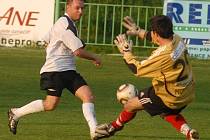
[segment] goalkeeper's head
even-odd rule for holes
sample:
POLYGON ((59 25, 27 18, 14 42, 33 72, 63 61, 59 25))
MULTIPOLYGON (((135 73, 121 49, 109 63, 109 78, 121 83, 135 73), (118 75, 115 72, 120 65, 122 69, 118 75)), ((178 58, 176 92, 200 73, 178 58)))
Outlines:
POLYGON ((171 19, 167 16, 163 15, 160 15, 152 17, 150 21, 151 23, 151 31, 155 32, 161 37, 165 39, 168 39, 172 37, 174 33, 173 30, 173 25, 171 19))

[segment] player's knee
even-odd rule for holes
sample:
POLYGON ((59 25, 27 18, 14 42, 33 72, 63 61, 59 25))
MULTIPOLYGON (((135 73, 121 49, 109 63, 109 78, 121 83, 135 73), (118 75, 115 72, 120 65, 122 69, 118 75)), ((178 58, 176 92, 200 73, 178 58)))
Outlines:
POLYGON ((52 105, 46 105, 48 106, 44 106, 46 112, 47 111, 52 111, 57 107, 52 105))
POLYGON ((44 102, 44 107, 45 111, 52 111, 56 108, 57 104, 56 103, 52 103, 44 102))
POLYGON ((132 112, 136 109, 135 106, 132 105, 132 102, 128 102, 124 105, 124 109, 130 112, 132 112))
POLYGON ((94 96, 92 95, 86 95, 86 97, 85 95, 83 99, 82 97, 82 101, 85 102, 94 102, 94 96))
POLYGON ((124 105, 124 109, 130 112, 137 112, 135 111, 139 110, 139 106, 135 103, 135 100, 128 100, 128 102, 124 105))
POLYGON ((94 101, 94 97, 92 92, 90 88, 86 85, 83 86, 76 90, 78 91, 75 92, 75 96, 76 96, 83 102, 93 102, 94 101))

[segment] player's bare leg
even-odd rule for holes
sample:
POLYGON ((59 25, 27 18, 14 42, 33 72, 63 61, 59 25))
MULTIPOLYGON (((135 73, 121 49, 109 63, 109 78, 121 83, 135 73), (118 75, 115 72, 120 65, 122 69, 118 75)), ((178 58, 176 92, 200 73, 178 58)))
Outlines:
POLYGON ((56 109, 55 108, 59 102, 59 99, 61 98, 54 96, 50 96, 48 95, 44 101, 42 100, 37 100, 30 102, 30 103, 23 106, 19 108, 13 108, 9 109, 8 114, 8 119, 9 123, 8 124, 10 131, 14 134, 18 133, 17 132, 17 126, 20 118, 26 115, 33 113, 45 111, 50 111, 54 109, 56 109))
POLYGON ((121 130, 123 128, 124 124, 125 124, 130 121, 136 116, 136 112, 140 110, 143 110, 143 106, 142 105, 139 101, 138 97, 134 97, 134 98, 128 100, 128 102, 124 105, 124 109, 123 110, 118 117, 117 120, 112 122, 110 126, 109 131, 112 135, 116 132, 121 130))
POLYGON ((135 116, 137 111, 142 110, 144 109, 142 105, 139 101, 138 97, 134 97, 134 98, 128 100, 128 102, 124 105, 124 109, 123 110, 118 117, 117 120, 112 122, 113 123, 107 124, 102 124, 97 127, 96 132, 99 133, 100 133, 101 130, 107 130, 109 134, 110 135, 100 137, 102 138, 107 137, 114 135, 117 131, 123 130, 122 129, 126 123, 132 120, 135 116))
POLYGON ((82 108, 83 114, 87 122, 90 129, 90 135, 92 140, 97 140, 98 138, 95 132, 96 127, 97 125, 97 121, 95 115, 94 102, 93 104, 94 99, 91 89, 86 85, 85 85, 81 87, 77 90, 75 95, 83 102, 82 104, 82 108))

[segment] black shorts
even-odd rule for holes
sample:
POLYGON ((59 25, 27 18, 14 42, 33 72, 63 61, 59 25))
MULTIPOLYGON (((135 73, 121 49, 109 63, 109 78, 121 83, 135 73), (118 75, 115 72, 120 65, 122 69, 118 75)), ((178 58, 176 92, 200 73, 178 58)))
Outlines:
POLYGON ((63 89, 66 88, 73 94, 82 86, 87 84, 86 82, 80 74, 73 70, 68 70, 70 71, 56 72, 45 72, 41 74, 40 83, 40 88, 43 90, 47 90, 48 95, 60 97, 62 94, 63 89))
POLYGON ((184 107, 180 109, 171 109, 164 104, 160 97, 158 97, 155 93, 155 91, 153 87, 148 87, 150 88, 147 88, 143 90, 139 91, 139 93, 138 97, 140 102, 143 106, 145 111, 149 113, 152 116, 159 115, 163 116, 171 114, 177 114, 181 112, 181 110, 185 108, 186 107, 184 107))

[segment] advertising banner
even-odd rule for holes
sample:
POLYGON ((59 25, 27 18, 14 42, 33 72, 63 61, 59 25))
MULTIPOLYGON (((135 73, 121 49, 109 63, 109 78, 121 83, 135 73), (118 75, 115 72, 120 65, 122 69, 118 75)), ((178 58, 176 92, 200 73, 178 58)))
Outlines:
POLYGON ((53 25, 54 13, 54 0, 37 0, 33 1, 25 0, 0 0, 0 46, 7 46, 11 47, 18 46, 27 46, 31 45, 40 46, 42 43, 40 39, 43 37, 52 26, 53 25))
POLYGON ((164 6, 163 13, 171 18, 174 26, 174 32, 178 34, 183 37, 188 47, 188 51, 191 56, 194 57, 202 59, 210 59, 210 2, 204 1, 183 0, 165 0, 164 2, 164 6))

